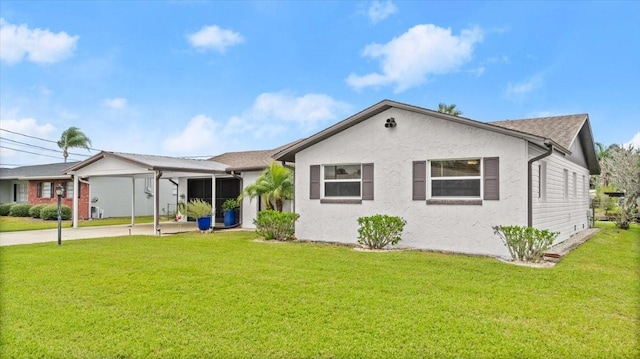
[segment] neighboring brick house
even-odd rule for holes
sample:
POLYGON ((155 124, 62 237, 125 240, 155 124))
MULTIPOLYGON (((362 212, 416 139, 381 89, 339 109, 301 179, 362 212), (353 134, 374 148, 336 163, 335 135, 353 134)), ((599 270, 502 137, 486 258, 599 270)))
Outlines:
POLYGON ((24 166, 10 169, 4 168, 0 168, 0 203, 12 202, 29 203, 34 205, 46 203, 57 204, 57 198, 55 190, 56 186, 61 184, 64 189, 64 194, 62 198, 62 204, 72 208, 74 193, 78 195, 79 200, 78 215, 79 219, 89 219, 89 183, 80 182, 79 190, 74 192, 72 175, 64 175, 64 170, 76 162, 72 163, 58 163, 42 165, 24 166))

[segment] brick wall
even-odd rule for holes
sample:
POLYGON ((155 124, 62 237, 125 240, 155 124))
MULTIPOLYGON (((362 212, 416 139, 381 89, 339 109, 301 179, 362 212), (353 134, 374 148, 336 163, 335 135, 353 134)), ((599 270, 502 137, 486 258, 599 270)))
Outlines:
MULTIPOLYGON (((29 181, 28 190, 28 203, 35 205, 44 203, 57 204, 57 197, 55 193, 55 187, 61 183, 65 189, 65 194, 62 199, 61 203, 69 207, 73 210, 73 198, 66 198, 66 183, 72 181, 68 180, 43 180, 41 181, 29 181), (38 197, 38 183, 48 184, 50 182, 54 183, 51 195, 51 198, 46 198, 38 197)), ((89 219, 89 185, 84 183, 79 183, 80 187, 80 195, 78 207, 78 219, 89 219)))

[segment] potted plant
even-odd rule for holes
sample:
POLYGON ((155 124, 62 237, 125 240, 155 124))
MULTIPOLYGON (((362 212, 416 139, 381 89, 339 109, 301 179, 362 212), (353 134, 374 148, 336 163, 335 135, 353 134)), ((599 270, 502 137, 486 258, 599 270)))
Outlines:
POLYGON ((224 215, 224 223, 225 227, 234 226, 237 222, 237 211, 241 203, 236 199, 228 199, 222 203, 222 207, 224 215))
POLYGON ((186 213, 188 217, 195 218, 197 221, 199 230, 203 231, 207 231, 211 228, 212 212, 212 208, 211 204, 201 199, 192 199, 188 204, 186 209, 186 213))

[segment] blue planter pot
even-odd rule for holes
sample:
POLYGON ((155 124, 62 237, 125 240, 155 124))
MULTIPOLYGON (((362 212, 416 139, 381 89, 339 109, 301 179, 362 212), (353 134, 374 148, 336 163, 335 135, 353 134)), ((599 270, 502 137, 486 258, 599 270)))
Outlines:
POLYGON ((237 222, 237 217, 236 213, 238 213, 234 210, 227 210, 225 211, 224 212, 224 223, 225 227, 229 227, 235 225, 237 222))
POLYGON ((212 218, 211 216, 207 216, 205 217, 201 217, 197 219, 197 221, 198 229, 201 231, 208 231, 211 227, 211 222, 212 218))

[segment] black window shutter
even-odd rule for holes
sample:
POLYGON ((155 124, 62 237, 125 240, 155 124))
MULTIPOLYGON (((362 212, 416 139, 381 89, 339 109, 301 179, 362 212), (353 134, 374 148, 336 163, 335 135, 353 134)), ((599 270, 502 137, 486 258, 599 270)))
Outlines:
POLYGON ((54 198, 55 192, 54 186, 54 182, 49 182, 50 188, 50 198, 54 198))
POLYGON ((41 198, 42 196, 42 190, 43 184, 42 182, 38 182, 36 185, 36 196, 37 198, 41 198))
POLYGON ((484 200, 500 200, 499 189, 499 157, 493 157, 491 158, 484 158, 484 200))
POLYGON ((320 199, 320 166, 318 165, 311 165, 310 168, 310 199, 320 199))
POLYGON ((413 200, 426 200, 426 161, 413 161, 413 200))
POLYGON ((367 164, 362 164, 362 200, 374 200, 374 166, 372 162, 367 164))
MULTIPOLYGON (((76 189, 74 185, 74 191, 77 193, 77 197, 80 198, 81 196, 81 191, 82 183, 78 181, 78 189, 77 187, 76 189)), ((262 202, 260 201, 262 200, 258 199, 258 203, 262 202)))

